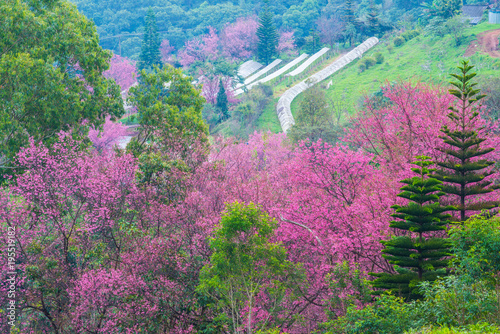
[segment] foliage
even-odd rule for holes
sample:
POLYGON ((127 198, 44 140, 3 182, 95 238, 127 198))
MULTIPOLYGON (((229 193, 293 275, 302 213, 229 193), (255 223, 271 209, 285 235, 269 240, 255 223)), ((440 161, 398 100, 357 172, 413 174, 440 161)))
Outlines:
POLYGON ((352 266, 346 261, 338 264, 333 268, 332 273, 327 275, 327 279, 329 282, 330 295, 328 299, 328 307, 326 311, 330 318, 335 318, 340 315, 345 315, 348 311, 348 307, 362 305, 371 300, 369 284, 365 277, 363 272, 359 268, 358 264, 352 266))
POLYGON ((248 17, 246 18, 239 18, 235 23, 226 25, 223 30, 221 39, 223 44, 223 49, 224 55, 233 59, 247 59, 253 55, 257 49, 258 38, 257 37, 258 22, 252 17, 248 17))
POLYGON ((292 127, 288 133, 288 135, 294 143, 307 139, 314 143, 321 138, 323 141, 334 144, 337 140, 339 129, 336 129, 334 125, 333 118, 329 110, 326 98, 323 91, 315 85, 305 91, 303 100, 301 102, 300 109, 296 115, 296 124, 292 127))
MULTIPOLYGON (((427 156, 418 156, 414 163, 417 167, 411 169, 417 176, 400 181, 406 185, 401 188, 402 192, 397 195, 410 201, 406 206, 395 205, 391 207, 397 212, 391 215, 399 219, 390 223, 391 228, 406 231, 406 233, 398 236, 393 236, 391 240, 381 242, 385 247, 383 256, 394 266, 396 273, 370 273, 378 278, 372 282, 373 287, 390 290, 394 294, 410 299, 421 297, 418 291, 417 284, 422 281, 434 281, 437 277, 446 275, 446 271, 442 269, 447 267, 448 261, 446 257, 450 255, 450 245, 448 241, 441 237, 435 232, 445 230, 450 215, 443 213, 455 208, 450 206, 446 207, 440 205, 438 201, 440 196, 445 194, 440 191, 442 182, 427 175, 434 170, 427 167, 433 164, 427 156)), ((380 295, 380 290, 374 292, 380 295)))
POLYGON ((119 139, 120 139, 127 134, 127 128, 120 123, 111 122, 108 118, 102 127, 102 132, 100 129, 90 128, 88 137, 92 142, 93 147, 100 152, 104 150, 108 150, 113 148, 113 146, 117 144, 119 139))
POLYGON ((155 15, 151 7, 148 11, 145 21, 145 31, 141 48, 141 53, 139 57, 139 70, 147 69, 152 70, 153 66, 157 66, 161 64, 160 43, 157 24, 155 15))
POLYGON ((403 45, 405 41, 406 40, 402 37, 397 37, 393 40, 394 46, 398 47, 403 45))
POLYGON ((0 3, 0 28, 2 32, 0 40, 0 137, 0 166, 2 174, 16 172, 12 168, 12 159, 22 146, 27 145, 30 137, 49 145, 57 140, 57 132, 74 128, 72 134, 76 137, 85 138, 87 125, 102 125, 107 114, 114 118, 123 115, 123 108, 118 85, 103 76, 103 72, 108 69, 111 54, 99 47, 95 26, 76 10, 74 6, 65 1, 33 1, 7 0, 0 3))
POLYGON ((497 300, 499 296, 497 292, 487 287, 483 282, 479 281, 470 285, 463 282, 459 277, 451 276, 432 282, 421 282, 420 287, 426 299, 409 302, 405 302, 403 298, 397 297, 390 294, 383 294, 371 304, 360 309, 353 306, 349 307, 345 315, 322 324, 327 333, 385 333, 389 334, 408 333, 418 334, 431 333, 481 333, 482 328, 485 333, 494 332, 499 327, 498 314, 500 308, 497 300))
POLYGON ((443 192, 458 197, 457 207, 460 212, 459 220, 462 222, 466 220, 466 212, 493 208, 498 206, 497 201, 478 201, 471 203, 467 200, 475 195, 491 193, 500 186, 492 185, 493 181, 488 177, 495 173, 490 166, 494 165, 493 161, 488 160, 483 157, 495 149, 491 147, 482 149, 481 144, 485 142, 487 138, 480 138, 478 132, 481 128, 476 103, 485 96, 480 94, 480 90, 474 88, 477 84, 471 81, 477 74, 472 72, 473 66, 468 65, 468 61, 461 61, 460 74, 451 74, 457 81, 450 82, 456 89, 449 90, 450 94, 454 96, 459 100, 457 106, 449 106, 451 112, 447 115, 451 121, 451 126, 444 125, 441 131, 443 133, 440 137, 447 146, 437 149, 445 154, 446 158, 436 163, 440 168, 433 176, 444 182, 443 192))
POLYGON ((433 0, 432 4, 430 8, 432 14, 443 18, 448 19, 458 14, 459 14, 462 4, 462 0, 433 0))
POLYGON ((478 215, 472 217, 461 226, 453 227, 450 232, 450 239, 454 256, 455 269, 468 283, 472 283, 482 280, 486 281, 493 285, 497 289, 497 293, 500 293, 500 279, 499 275, 500 271, 500 221, 497 217, 488 218, 483 215, 478 215))
POLYGON ((375 53, 374 56, 376 63, 377 64, 382 64, 384 61, 384 55, 383 57, 382 53, 375 53))
POLYGON ((446 33, 451 35, 454 37, 455 45, 457 46, 461 45, 464 39, 464 34, 466 29, 469 25, 469 20, 465 17, 461 15, 457 15, 447 20, 444 26, 446 33))
POLYGON ((130 60, 114 54, 110 62, 110 69, 103 72, 104 77, 114 79, 116 83, 120 86, 122 92, 128 90, 133 84, 137 82, 137 75, 136 62, 130 60))
POLYGON ((139 117, 140 131, 127 146, 127 150, 139 159, 140 177, 142 183, 147 186, 156 186, 158 195, 160 194, 169 201, 175 200, 184 193, 174 181, 178 178, 183 178, 185 173, 189 173, 195 169, 205 160, 208 153, 207 127, 202 118, 201 111, 204 100, 199 91, 195 89, 191 83, 192 79, 183 75, 182 71, 168 65, 161 70, 155 67, 152 73, 141 72, 141 80, 140 85, 130 88, 129 99, 130 103, 137 108, 139 117), (176 173, 176 177, 170 178, 170 173, 176 173))
POLYGON ((221 114, 220 120, 223 121, 229 118, 228 107, 228 98, 226 94, 226 90, 225 90, 221 77, 219 84, 219 91, 217 95, 216 104, 217 107, 221 114))
MULTIPOLYGON (((377 58, 367 57, 365 57, 360 61, 358 66, 360 70, 360 72, 362 72, 368 69, 376 64, 378 64, 377 58)), ((383 57, 380 53, 379 55, 381 55, 377 57, 379 57, 378 60, 380 60, 380 56, 382 56, 382 63, 383 61, 383 57)))
MULTIPOLYGON (((200 285, 198 289, 203 293, 207 293, 218 301, 215 306, 223 312, 222 316, 229 319, 233 333, 252 332, 252 329, 263 329, 268 327, 268 322, 275 317, 279 317, 280 302, 285 298, 294 298, 286 293, 286 289, 295 284, 300 284, 300 265, 288 261, 285 248, 281 245, 271 241, 277 224, 252 203, 246 205, 236 202, 228 205, 226 211, 221 218, 220 225, 215 229, 213 238, 210 243, 213 253, 210 259, 210 264, 203 268, 200 275, 200 285), (259 318, 255 308, 255 300, 260 295, 265 295, 275 306, 274 312, 263 318, 259 318)), ((272 320, 277 323, 277 318, 272 320)))
POLYGON ((414 330, 409 331, 408 334, 484 334, 492 334, 496 333, 500 331, 500 327, 495 325, 481 322, 476 324, 466 326, 456 327, 445 327, 435 326, 425 327, 420 329, 414 330))
POLYGON ((402 333, 419 323, 418 311, 415 302, 405 303, 403 298, 394 296, 389 294, 384 294, 375 300, 373 304, 360 309, 353 305, 349 307, 346 314, 331 322, 323 324, 328 334, 332 334, 336 333, 341 334, 373 333, 388 334, 402 333))
POLYGON ((272 58, 276 56, 279 36, 273 24, 272 19, 272 14, 269 9, 268 0, 264 0, 265 6, 264 10, 260 13, 259 20, 259 25, 256 32, 258 39, 258 45, 257 50, 258 54, 258 58, 267 65, 271 62, 272 58))
POLYGON ((464 283, 460 276, 452 276, 437 281, 431 285, 427 282, 423 282, 421 286, 425 299, 421 304, 427 313, 428 323, 449 326, 463 326, 485 321, 486 322, 499 324, 498 317, 500 309, 500 305, 497 300, 499 296, 497 292, 488 287, 483 281, 475 281, 470 284, 464 283))
POLYGON ((405 32, 400 35, 406 41, 408 41, 418 36, 421 33, 417 30, 410 30, 405 32))

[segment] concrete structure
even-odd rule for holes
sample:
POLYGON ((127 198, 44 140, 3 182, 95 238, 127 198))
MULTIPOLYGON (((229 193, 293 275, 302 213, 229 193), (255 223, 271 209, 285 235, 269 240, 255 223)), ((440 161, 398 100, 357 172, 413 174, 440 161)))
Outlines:
POLYGON ((373 37, 368 39, 360 45, 342 57, 338 59, 330 65, 324 69, 311 76, 305 80, 297 84, 285 92, 278 101, 276 109, 283 132, 287 132, 291 126, 295 123, 290 107, 293 99, 308 88, 324 80, 357 58, 361 58, 363 54, 377 44, 380 41, 375 37, 373 37))
POLYGON ((494 24, 500 24, 500 9, 495 9, 497 10, 490 10, 489 13, 489 23, 494 24))

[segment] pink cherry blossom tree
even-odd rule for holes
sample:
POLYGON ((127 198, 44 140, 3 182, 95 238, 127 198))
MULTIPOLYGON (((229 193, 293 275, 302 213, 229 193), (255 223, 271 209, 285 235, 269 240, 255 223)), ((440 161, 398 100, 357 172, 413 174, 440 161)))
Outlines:
POLYGON ((245 18, 240 18, 234 23, 226 25, 223 30, 221 39, 222 41, 224 56, 236 59, 248 59, 256 50, 258 39, 256 34, 258 23, 254 17, 247 17, 245 18))
POLYGON ((137 80, 137 71, 135 62, 124 57, 114 54, 111 60, 109 69, 103 73, 106 78, 113 78, 120 87, 122 91, 128 90, 128 88, 134 84, 137 80))
POLYGON ((186 67, 197 61, 213 60, 217 58, 219 53, 219 38, 214 28, 209 27, 209 33, 200 37, 196 37, 190 40, 186 41, 184 48, 179 52, 180 63, 186 67))
POLYGON ((88 137, 92 141, 93 145, 96 150, 101 151, 109 149, 112 149, 115 144, 117 144, 120 139, 127 135, 127 127, 118 122, 113 122, 108 118, 104 124, 102 130, 92 127, 89 131, 88 137))
POLYGON ((280 34, 278 46, 277 48, 278 52, 282 53, 283 52, 287 52, 291 54, 297 54, 296 50, 294 34, 294 31, 281 31, 280 34))
POLYGON ((215 104, 217 96, 219 90, 220 78, 224 86, 229 103, 232 104, 238 103, 240 100, 235 97, 234 94, 232 84, 233 79, 231 77, 217 76, 213 76, 210 78, 206 76, 201 76, 200 80, 203 85, 202 92, 202 96, 205 97, 206 101, 211 104, 215 104))
POLYGON ((171 46, 169 40, 165 39, 161 42, 160 46, 160 50, 162 61, 163 62, 167 62, 172 59, 171 58, 172 52, 175 50, 174 46, 171 46))

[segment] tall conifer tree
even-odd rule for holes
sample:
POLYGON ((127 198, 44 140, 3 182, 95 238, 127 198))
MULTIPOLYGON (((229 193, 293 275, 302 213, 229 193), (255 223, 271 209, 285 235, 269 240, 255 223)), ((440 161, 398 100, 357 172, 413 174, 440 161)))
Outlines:
POLYGON ((366 23, 368 30, 369 35, 374 35, 380 32, 380 22, 378 16, 379 14, 376 6, 375 5, 374 1, 371 1, 369 6, 368 9, 368 13, 366 19, 366 23))
POLYGON ((149 8, 145 21, 145 30, 141 49, 140 60, 138 65, 140 69, 150 69, 155 65, 161 65, 160 44, 159 37, 156 19, 153 9, 149 8))
POLYGON ((225 120, 225 119, 229 118, 228 107, 228 101, 226 92, 223 84, 222 79, 220 79, 219 86, 219 91, 217 95, 216 104, 217 107, 221 113, 221 118, 220 116, 221 121, 225 120))
POLYGON ((258 56, 259 60, 265 63, 266 65, 270 63, 272 59, 277 53, 277 48, 279 36, 272 22, 272 13, 270 12, 268 0, 264 0, 264 9, 261 13, 259 19, 259 25, 257 30, 258 44, 258 56))
POLYGON ((344 15, 342 19, 346 25, 350 23, 357 27, 359 22, 357 20, 355 14, 354 3, 353 5, 352 0, 346 0, 344 4, 344 15))
POLYGON ((449 82, 457 88, 448 91, 459 99, 457 106, 449 108, 451 112, 448 116, 454 124, 454 130, 444 126, 441 131, 443 132, 442 138, 447 147, 438 149, 447 155, 447 159, 436 163, 441 168, 432 176, 444 182, 442 190, 447 194, 459 197, 457 205, 460 216, 453 219, 463 222, 468 218, 467 211, 474 210, 488 210, 499 206, 498 202, 485 201, 472 203, 467 201, 471 196, 488 193, 500 187, 496 185, 492 185, 492 181, 484 181, 485 178, 495 172, 485 170, 495 163, 486 159, 476 159, 494 150, 493 148, 482 148, 481 144, 487 139, 478 137, 477 121, 479 116, 478 111, 478 101, 486 96, 480 94, 480 90, 474 87, 478 84, 471 81, 477 74, 472 72, 473 66, 468 65, 468 61, 461 61, 460 74, 451 74, 457 81, 449 82))
MULTIPOLYGON (((445 207, 440 205, 438 201, 440 196, 445 195, 441 190, 442 182, 427 175, 434 170, 427 168, 434 163, 425 156, 419 156, 414 164, 419 167, 411 168, 418 176, 402 180, 405 185, 401 188, 402 192, 398 196, 409 200, 408 204, 404 206, 395 205, 396 212, 392 216, 399 219, 390 223, 391 228, 407 231, 405 235, 392 237, 389 241, 381 241, 385 246, 383 257, 387 259, 395 268, 397 274, 383 273, 369 273, 378 278, 372 282, 373 287, 390 290, 400 296, 410 299, 421 297, 418 291, 417 283, 421 281, 433 281, 439 276, 446 275, 447 256, 450 255, 450 244, 446 239, 436 236, 434 232, 445 230, 450 215, 443 212, 455 209, 450 206, 445 207)), ((380 294, 383 290, 377 290, 373 294, 380 294)))

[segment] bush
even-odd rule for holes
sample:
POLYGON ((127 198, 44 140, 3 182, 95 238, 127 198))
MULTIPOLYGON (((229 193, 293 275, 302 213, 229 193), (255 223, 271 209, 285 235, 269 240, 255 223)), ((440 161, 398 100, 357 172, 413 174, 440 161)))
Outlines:
POLYGON ((367 67, 368 68, 376 64, 377 63, 375 58, 371 57, 365 57, 364 60, 367 67))
POLYGON ((374 55, 376 63, 378 64, 382 64, 384 62, 384 58, 382 54, 380 53, 375 53, 374 55))
POLYGON ((359 70, 360 73, 364 72, 367 69, 366 64, 364 61, 360 61, 358 66, 359 70))
POLYGON ((485 280, 500 290, 500 259, 500 219, 495 217, 489 219, 483 216, 476 215, 472 217, 461 226, 451 229, 450 234, 450 239, 452 243, 452 250, 456 257, 454 262, 456 269, 468 283, 473 283, 479 280, 485 280))
POLYGON ((349 307, 345 316, 340 317, 333 321, 322 325, 327 330, 326 334, 337 334, 377 333, 381 334, 402 333, 412 328, 418 328, 426 324, 425 322, 419 323, 419 314, 416 302, 405 303, 403 299, 389 294, 382 294, 373 304, 359 310, 354 304, 349 307))
POLYGON ((418 36, 421 33, 417 30, 410 30, 401 34, 401 37, 404 38, 405 41, 408 41, 418 36))
POLYGON ((394 46, 398 47, 403 45, 405 43, 405 39, 401 37, 396 37, 393 42, 394 42, 394 46))
POLYGON ((473 325, 465 326, 457 328, 458 327, 434 327, 432 326, 406 332, 408 334, 492 334, 500 332, 500 327, 491 324, 485 323, 479 323, 473 325))
POLYGON ((450 276, 432 283, 426 282, 421 282, 421 289, 426 299, 420 303, 422 308, 425 312, 428 323, 450 326, 462 326, 471 325, 482 321, 500 324, 499 313, 500 309, 497 301, 497 293, 483 281, 478 281, 473 284, 468 284, 460 277, 454 276, 450 276))
MULTIPOLYGON (((322 325, 328 334, 341 333, 346 334, 353 333, 366 333, 397 334, 427 326, 471 326, 486 323, 500 325, 500 307, 498 303, 498 293, 483 281, 472 284, 468 284, 455 276, 450 276, 432 283, 428 282, 421 282, 421 290, 426 299, 405 303, 403 298, 384 293, 371 304, 359 310, 353 303, 349 306, 344 316, 335 319, 322 325)), ((424 331, 414 331, 410 333, 431 333, 424 331)))

